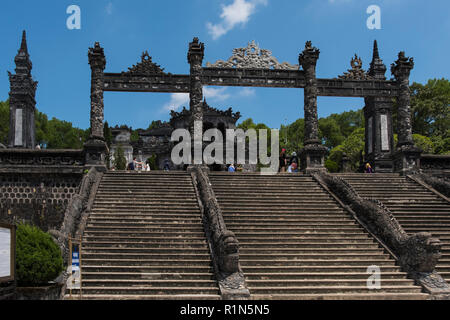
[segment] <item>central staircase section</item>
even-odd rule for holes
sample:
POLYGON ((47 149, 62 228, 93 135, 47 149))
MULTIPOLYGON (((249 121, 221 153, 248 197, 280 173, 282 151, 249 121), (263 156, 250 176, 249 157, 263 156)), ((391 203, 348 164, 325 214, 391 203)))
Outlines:
POLYGON ((213 274, 209 249, 206 240, 196 196, 190 175, 184 172, 170 173, 154 172, 150 173, 108 172, 103 177, 96 195, 95 202, 83 236, 83 299, 220 299, 219 290, 213 274))
POLYGON ((399 268, 392 257, 384 252, 380 245, 309 176, 293 175, 262 176, 258 174, 236 173, 210 173, 210 180, 219 203, 228 229, 234 232, 240 244, 240 262, 252 299, 423 299, 427 297, 399 268), (378 266, 381 271, 381 289, 368 290, 367 281, 371 274, 367 273, 369 266, 378 266))

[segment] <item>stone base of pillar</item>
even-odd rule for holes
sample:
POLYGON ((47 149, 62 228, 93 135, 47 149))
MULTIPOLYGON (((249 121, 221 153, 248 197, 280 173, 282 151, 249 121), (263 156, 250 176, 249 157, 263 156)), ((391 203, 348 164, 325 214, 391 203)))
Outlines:
POLYGON ((351 165, 351 161, 349 157, 344 153, 341 160, 341 164, 340 166, 341 172, 346 173, 351 173, 352 171, 351 165))
POLYGON ((418 173, 420 170, 420 158, 423 151, 419 148, 413 145, 406 144, 398 147, 394 155, 394 171, 403 175, 418 173))
POLYGON ((95 167, 97 171, 102 172, 107 171, 106 160, 106 156, 109 152, 107 145, 105 141, 97 138, 92 138, 84 144, 85 160, 85 167, 90 168, 95 167))
POLYGON ((327 148, 319 144, 309 144, 304 147, 300 153, 301 169, 304 173, 309 174, 327 171, 324 164, 324 159, 327 152, 327 148))
POLYGON ((375 173, 393 173, 394 171, 394 164, 392 159, 391 156, 382 156, 384 155, 376 156, 372 156, 372 155, 368 157, 366 161, 370 163, 375 173))

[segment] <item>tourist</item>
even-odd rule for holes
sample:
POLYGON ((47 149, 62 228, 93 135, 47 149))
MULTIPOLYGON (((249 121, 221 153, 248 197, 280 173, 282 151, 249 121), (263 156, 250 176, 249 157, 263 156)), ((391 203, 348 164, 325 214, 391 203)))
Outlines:
POLYGON ((294 162, 289 166, 288 171, 290 173, 296 173, 300 171, 298 171, 298 167, 297 163, 294 162))
POLYGON ((290 164, 291 166, 294 163, 296 163, 298 167, 298 157, 296 152, 293 152, 291 157, 290 164))
POLYGON ((170 171, 170 164, 168 159, 165 159, 164 164, 164 171, 170 171))
POLYGON ((373 173, 373 170, 370 164, 371 163, 367 163, 365 167, 365 173, 373 173))
POLYGON ((133 161, 128 164, 128 170, 130 171, 134 171, 136 167, 136 158, 134 158, 133 161))
POLYGON ((234 164, 230 164, 230 166, 228 168, 228 172, 235 172, 236 170, 234 164))
POLYGON ((41 146, 38 144, 37 146, 36 144, 36 149, 39 150, 41 150, 41 146))
POLYGON ((286 172, 287 161, 286 156, 286 149, 283 148, 280 154, 279 159, 279 164, 280 168, 279 171, 282 172, 286 172))

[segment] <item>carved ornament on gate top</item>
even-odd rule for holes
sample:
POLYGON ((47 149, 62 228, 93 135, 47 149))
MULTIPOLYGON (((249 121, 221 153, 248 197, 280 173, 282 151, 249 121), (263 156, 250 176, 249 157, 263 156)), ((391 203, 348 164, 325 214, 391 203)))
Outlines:
POLYGON ((290 70, 299 70, 299 65, 292 65, 286 62, 280 63, 278 61, 275 57, 272 56, 272 52, 268 50, 259 48, 255 41, 251 41, 246 48, 239 48, 233 49, 233 54, 227 61, 219 60, 212 64, 208 62, 206 65, 207 67, 216 68, 242 68, 246 69, 250 68, 261 69, 290 70))

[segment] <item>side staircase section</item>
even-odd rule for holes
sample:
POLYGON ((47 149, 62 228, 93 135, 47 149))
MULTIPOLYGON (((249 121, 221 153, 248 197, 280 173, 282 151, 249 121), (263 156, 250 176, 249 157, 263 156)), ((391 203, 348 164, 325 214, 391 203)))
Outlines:
POLYGON ((235 233, 240 243, 240 262, 252 299, 426 299, 428 295, 421 293, 421 288, 417 286, 401 272, 394 259, 383 251, 379 244, 310 177, 292 174, 288 175, 266 176, 244 173, 210 173, 210 180, 222 210, 227 228, 235 233), (368 267, 376 265, 381 269, 381 289, 369 290, 367 286, 368 267))
MULTIPOLYGON (((184 299, 209 300, 220 299, 219 291, 211 265, 211 259, 200 215, 198 204, 190 175, 184 172, 169 173, 157 172, 146 173, 108 172, 103 176, 83 237, 82 273, 83 279, 82 293, 84 299, 184 299)), ((79 293, 73 290, 73 296, 79 293)))
POLYGON ((390 210, 407 233, 425 232, 429 232, 435 237, 439 238, 443 245, 441 250, 442 256, 435 270, 448 282, 450 282, 450 203, 419 184, 405 177, 398 174, 336 174, 340 177, 347 181, 362 197, 378 199, 390 210))

